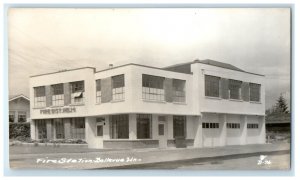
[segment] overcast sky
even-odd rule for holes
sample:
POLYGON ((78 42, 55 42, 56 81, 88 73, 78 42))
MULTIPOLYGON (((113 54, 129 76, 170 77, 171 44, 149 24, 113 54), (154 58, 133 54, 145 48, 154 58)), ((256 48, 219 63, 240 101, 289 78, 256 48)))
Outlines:
POLYGON ((151 66, 162 67, 192 61, 196 59, 210 59, 232 64, 246 71, 262 74, 266 75, 266 108, 272 107, 281 92, 289 101, 290 81, 290 13, 289 9, 202 9, 92 9, 56 9, 10 9, 8 16, 9 70, 9 91, 10 95, 22 94, 29 95, 29 76, 32 75, 85 66, 95 67, 99 70, 107 68, 110 63, 116 66, 132 62, 151 66))

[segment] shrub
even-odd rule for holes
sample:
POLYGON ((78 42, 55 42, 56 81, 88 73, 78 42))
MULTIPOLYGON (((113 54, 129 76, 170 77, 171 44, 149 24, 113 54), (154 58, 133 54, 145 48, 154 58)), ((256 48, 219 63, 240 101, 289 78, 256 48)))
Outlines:
POLYGON ((24 123, 10 123, 9 126, 9 138, 12 139, 16 139, 22 141, 28 140, 28 137, 30 140, 30 123, 26 122, 24 123))

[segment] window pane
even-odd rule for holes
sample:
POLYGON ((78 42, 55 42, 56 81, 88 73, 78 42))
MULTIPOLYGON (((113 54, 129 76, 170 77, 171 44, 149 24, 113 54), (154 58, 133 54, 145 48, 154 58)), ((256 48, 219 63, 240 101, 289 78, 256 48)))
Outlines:
POLYGON ((129 119, 128 115, 112 115, 114 116, 110 116, 110 134, 112 139, 128 139, 129 137, 129 119))
POLYGON ((137 138, 140 139, 147 139, 152 137, 150 137, 151 131, 151 115, 147 114, 144 115, 140 114, 138 115, 137 116, 137 138))
POLYGON ((179 137, 185 137, 185 116, 173 116, 173 136, 174 138, 179 137))
POLYGON ((205 75, 205 96, 219 97, 219 85, 220 77, 210 76, 209 75, 205 75))
POLYGON ((125 83, 124 82, 124 74, 120 75, 114 76, 112 78, 113 88, 115 88, 124 87, 125 83))

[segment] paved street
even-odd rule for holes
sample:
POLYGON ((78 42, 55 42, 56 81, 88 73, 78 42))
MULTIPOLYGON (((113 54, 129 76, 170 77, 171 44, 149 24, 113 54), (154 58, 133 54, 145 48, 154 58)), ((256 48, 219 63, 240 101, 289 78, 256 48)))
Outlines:
POLYGON ((288 170, 290 167, 290 154, 286 152, 279 152, 271 155, 267 155, 267 159, 272 163, 270 164, 257 164, 260 158, 260 154, 242 155, 231 156, 227 157, 207 158, 194 159, 190 160, 178 161, 167 162, 138 165, 127 166, 119 167, 114 167, 114 169, 172 169, 195 170, 266 170, 270 169, 283 170, 288 170))
POLYGON ((280 143, 278 144, 251 145, 237 146, 232 146, 209 148, 196 148, 178 149, 174 148, 166 149, 139 149, 107 150, 89 149, 85 147, 72 148, 60 146, 59 148, 49 147, 10 146, 10 168, 19 168, 58 169, 100 169, 104 168, 121 169, 125 168, 136 169, 289 169, 289 161, 290 144, 286 143, 280 143), (271 165, 256 165, 261 155, 268 155, 264 160, 271 161, 271 165))

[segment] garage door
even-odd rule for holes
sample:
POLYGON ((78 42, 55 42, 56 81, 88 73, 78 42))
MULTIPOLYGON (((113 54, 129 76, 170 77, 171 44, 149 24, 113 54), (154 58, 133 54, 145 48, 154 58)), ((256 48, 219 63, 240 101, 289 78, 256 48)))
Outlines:
POLYGON ((249 144, 258 144, 259 142, 260 130, 259 121, 258 117, 254 116, 248 116, 247 119, 247 132, 246 143, 249 144))
POLYGON ((227 132, 226 141, 226 145, 239 145, 241 142, 241 127, 240 123, 228 123, 226 124, 227 132))
POLYGON ((220 135, 221 135, 220 131, 220 127, 219 123, 211 123, 205 122, 203 123, 202 124, 203 142, 203 146, 206 147, 211 147, 220 146, 220 135))

